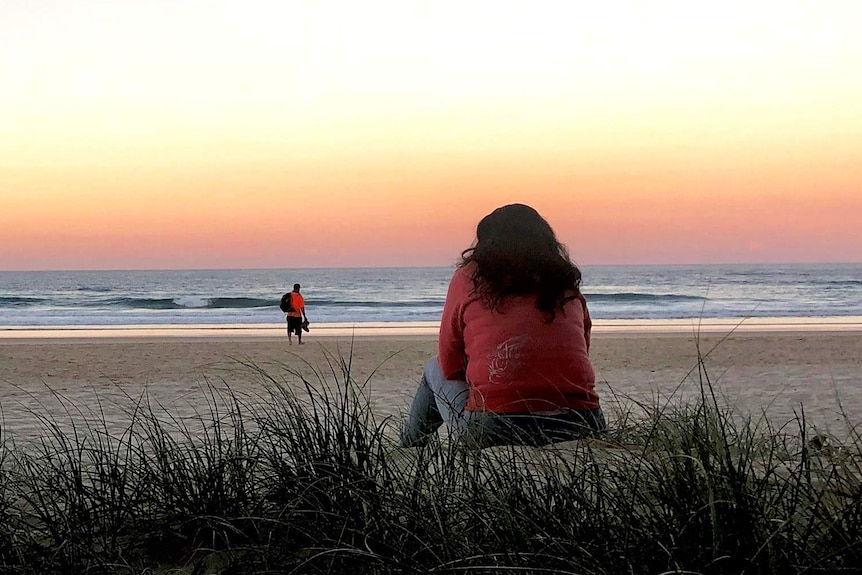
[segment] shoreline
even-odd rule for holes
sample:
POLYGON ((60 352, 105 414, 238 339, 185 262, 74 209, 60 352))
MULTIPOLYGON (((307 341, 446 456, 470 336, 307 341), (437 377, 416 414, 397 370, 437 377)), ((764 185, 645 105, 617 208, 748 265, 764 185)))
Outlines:
MULTIPOLYGON (((97 340, 138 339, 282 339, 286 336, 284 324, 188 324, 44 326, 0 326, 0 341, 68 340, 73 339, 97 340)), ((703 333, 707 334, 805 332, 862 333, 862 316, 835 316, 830 317, 696 318, 680 319, 594 320, 593 333, 601 335, 675 334, 679 335, 703 333)), ((399 337, 437 337, 440 322, 365 322, 361 323, 330 323, 312 324, 308 338, 399 337)))

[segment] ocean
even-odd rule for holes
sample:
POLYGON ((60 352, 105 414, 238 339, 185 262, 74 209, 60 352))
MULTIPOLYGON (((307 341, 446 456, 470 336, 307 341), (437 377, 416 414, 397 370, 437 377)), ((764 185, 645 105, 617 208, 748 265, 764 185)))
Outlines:
MULTIPOLYGON (((296 282, 301 283, 309 317, 313 324, 352 324, 388 322, 410 323, 439 321, 452 267, 426 268, 359 268, 240 270, 91 271, 0 272, 0 329, 136 326, 282 325, 284 317, 278 308, 280 296, 296 282)), ((583 286, 594 320, 642 320, 857 317, 862 315, 862 264, 822 264, 808 265, 582 266, 583 286)))

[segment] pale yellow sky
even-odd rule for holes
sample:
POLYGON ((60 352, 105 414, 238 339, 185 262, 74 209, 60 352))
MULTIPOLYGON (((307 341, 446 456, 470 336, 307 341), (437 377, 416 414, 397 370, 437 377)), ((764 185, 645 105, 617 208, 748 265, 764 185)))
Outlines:
POLYGON ((862 261, 862 166, 862 1, 689 3, 681 1, 540 2, 427 2, 93 1, 1 0, 0 17, 0 269, 92 267, 238 267, 308 265, 411 265, 450 263, 470 239, 477 219, 501 203, 520 200, 544 211, 581 262, 862 261), (278 246, 291 241, 290 259, 284 262, 278 246))

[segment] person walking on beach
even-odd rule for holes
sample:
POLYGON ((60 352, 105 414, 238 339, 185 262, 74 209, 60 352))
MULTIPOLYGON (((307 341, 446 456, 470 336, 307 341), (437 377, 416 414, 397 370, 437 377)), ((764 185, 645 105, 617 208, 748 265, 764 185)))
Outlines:
POLYGON ((423 446, 445 421, 451 433, 477 447, 500 444, 538 445, 567 440, 605 431, 606 425, 595 386, 595 373, 589 357, 591 321, 586 301, 580 290, 581 272, 570 260, 566 248, 558 242, 553 229, 535 209, 519 203, 500 207, 479 221, 473 246, 465 250, 449 285, 439 333, 438 355, 427 362, 400 438, 402 447, 423 446))
POLYGON ((295 283, 293 287, 293 291, 287 293, 282 296, 280 307, 285 314, 287 325, 287 332, 289 345, 292 345, 292 337, 294 333, 297 337, 299 346, 303 344, 302 339, 303 323, 307 327, 308 321, 305 309, 305 303, 304 298, 300 292, 301 287, 299 283, 295 283))

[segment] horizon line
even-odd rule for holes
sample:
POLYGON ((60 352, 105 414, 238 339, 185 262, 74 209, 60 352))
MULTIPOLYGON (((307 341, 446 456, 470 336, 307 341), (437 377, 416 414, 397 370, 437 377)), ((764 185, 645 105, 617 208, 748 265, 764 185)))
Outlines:
MULTIPOLYGON (((223 268, 209 267, 122 268, 64 268, 42 269, 0 269, 0 273, 70 273, 93 272, 154 272, 207 271, 296 271, 319 270, 380 269, 430 269, 453 268, 458 264, 454 263, 449 265, 376 265, 330 266, 276 267, 227 267, 223 268)), ((778 261, 776 262, 722 262, 700 263, 693 262, 673 263, 615 263, 609 264, 599 263, 579 264, 574 262, 578 268, 612 267, 695 267, 750 266, 825 266, 862 265, 862 261, 836 261, 822 262, 800 261, 778 261)))

